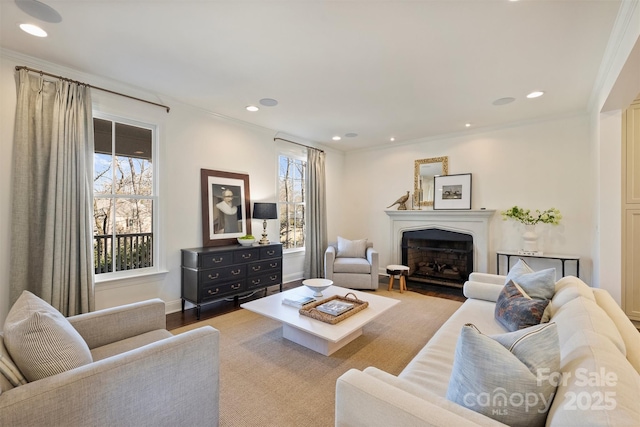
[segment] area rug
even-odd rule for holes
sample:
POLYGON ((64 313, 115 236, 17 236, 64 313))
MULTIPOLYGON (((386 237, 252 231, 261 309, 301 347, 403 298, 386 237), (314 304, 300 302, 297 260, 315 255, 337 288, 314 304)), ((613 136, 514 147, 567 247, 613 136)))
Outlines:
POLYGON ((410 291, 401 293, 380 288, 375 294, 398 299, 402 301, 364 327, 363 335, 328 357, 282 338, 281 323, 245 310, 240 310, 173 330, 172 333, 177 334, 209 324, 220 331, 220 426, 334 426, 334 412, 335 386, 338 377, 351 368, 362 369, 372 365, 396 376, 461 304, 457 301, 426 296, 410 291))

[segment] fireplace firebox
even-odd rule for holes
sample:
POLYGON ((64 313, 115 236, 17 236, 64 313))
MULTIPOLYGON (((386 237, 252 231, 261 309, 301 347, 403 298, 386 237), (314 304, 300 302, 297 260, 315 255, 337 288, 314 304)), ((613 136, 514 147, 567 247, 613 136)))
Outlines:
POLYGON ((461 287, 468 278, 469 274, 473 271, 473 235, 435 228, 406 231, 402 233, 402 263, 410 268, 410 273, 408 280, 438 285, 461 287))

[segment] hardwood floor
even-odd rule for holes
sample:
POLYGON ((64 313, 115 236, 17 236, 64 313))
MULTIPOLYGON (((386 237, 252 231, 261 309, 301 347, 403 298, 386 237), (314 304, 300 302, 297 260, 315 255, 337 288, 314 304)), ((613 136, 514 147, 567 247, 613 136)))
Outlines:
MULTIPOLYGON (((171 313, 167 315, 167 329, 170 330, 198 322, 199 321, 228 313, 240 309, 239 304, 279 292, 279 286, 272 286, 265 290, 261 290, 242 299, 236 304, 233 299, 227 300, 223 300, 202 306, 200 320, 196 319, 196 308, 187 309, 183 312, 171 313)), ((407 281, 407 290, 430 296, 461 301, 466 301, 461 288, 426 284, 411 281, 407 281)), ((283 284, 283 290, 292 289, 301 285, 302 280, 291 282, 283 284)), ((380 276, 380 286, 386 288, 388 285, 388 276, 380 276)), ((397 290, 397 280, 393 288, 397 290)))
POLYGON ((463 302, 467 300, 464 296, 462 287, 447 286, 441 285, 433 285, 417 282, 409 281, 407 283, 407 289, 419 293, 429 296, 450 299, 463 302))

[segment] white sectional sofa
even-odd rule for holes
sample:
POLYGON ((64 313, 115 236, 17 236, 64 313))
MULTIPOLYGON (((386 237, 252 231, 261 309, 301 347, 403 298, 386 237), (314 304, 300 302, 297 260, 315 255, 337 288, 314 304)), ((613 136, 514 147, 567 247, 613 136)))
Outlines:
MULTIPOLYGON (((576 277, 564 277, 555 284, 555 293, 547 309, 557 327, 557 333, 560 346, 560 371, 566 380, 560 381, 546 418, 546 426, 640 426, 640 334, 609 294, 603 290, 591 288, 576 277)), ((336 388, 336 426, 456 426, 477 425, 484 426, 505 425, 495 420, 446 399, 458 338, 464 324, 472 323, 484 334, 505 334, 505 330, 494 318, 495 303, 505 283, 506 276, 473 273, 464 287, 464 294, 468 299, 440 329, 398 376, 391 375, 374 367, 369 367, 363 371, 352 369, 338 378, 336 388)))

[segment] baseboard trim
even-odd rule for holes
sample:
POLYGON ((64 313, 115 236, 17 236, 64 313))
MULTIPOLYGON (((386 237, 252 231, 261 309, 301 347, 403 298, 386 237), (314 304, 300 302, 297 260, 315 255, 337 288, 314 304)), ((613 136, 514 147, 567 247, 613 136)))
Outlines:
MULTIPOLYGON (((165 314, 168 314, 177 312, 182 310, 182 300, 180 299, 179 299, 171 301, 165 302, 165 314)), ((185 308, 190 307, 188 308, 195 306, 187 302, 185 306, 185 308)))

